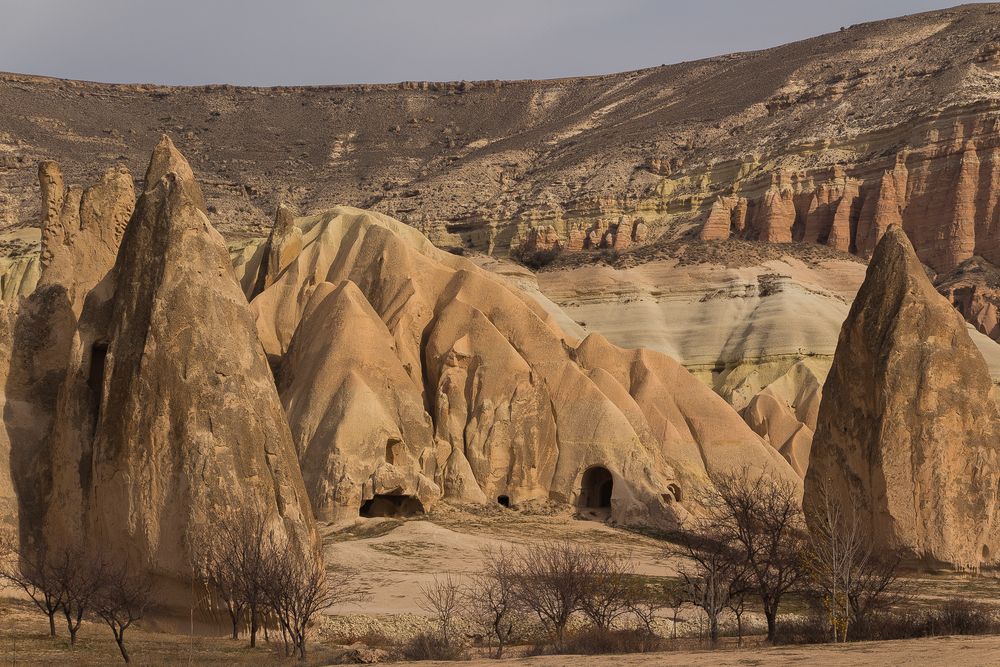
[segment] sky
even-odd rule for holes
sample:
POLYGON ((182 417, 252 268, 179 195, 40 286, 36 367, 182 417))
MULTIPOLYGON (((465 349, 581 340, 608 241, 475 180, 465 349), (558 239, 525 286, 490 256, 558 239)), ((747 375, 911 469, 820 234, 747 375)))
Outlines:
POLYGON ((0 0, 0 71, 119 83, 279 85, 385 83, 412 80, 455 80, 548 78, 616 72, 774 46, 837 30, 842 26, 947 7, 957 3, 921 0, 269 0, 0 0))

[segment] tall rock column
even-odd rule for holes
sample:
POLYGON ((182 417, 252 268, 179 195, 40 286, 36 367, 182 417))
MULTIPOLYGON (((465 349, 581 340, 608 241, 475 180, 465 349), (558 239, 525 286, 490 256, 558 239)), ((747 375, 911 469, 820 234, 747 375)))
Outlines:
POLYGON ((252 506, 268 518, 269 530, 292 549, 318 556, 318 539, 289 429, 246 299, 233 273, 225 243, 207 220, 202 195, 185 160, 165 136, 152 155, 143 193, 125 231, 114 269, 87 297, 80 319, 75 354, 60 393, 53 436, 48 441, 54 480, 43 527, 46 543, 64 545, 78 541, 90 549, 150 573, 156 583, 158 603, 169 613, 190 608, 190 583, 203 545, 217 538, 219 524, 229 512, 252 506))
POLYGON ((27 549, 41 544, 42 515, 52 487, 52 476, 70 472, 53 468, 49 451, 61 389, 79 354, 79 320, 86 296, 112 269, 125 224, 134 209, 135 197, 131 176, 125 168, 108 169, 98 183, 84 190, 76 185, 66 189, 58 164, 44 161, 38 169, 42 200, 41 271, 36 290, 20 303, 10 328, 9 365, 0 363, 5 392, 4 437, 0 437, 0 456, 10 463, 13 488, 17 491, 17 511, 22 543, 27 549))
POLYGON ((996 562, 1000 547, 996 518, 998 481, 1000 477, 1000 419, 990 395, 991 381, 985 362, 971 340, 961 315, 932 287, 905 233, 896 225, 887 230, 875 250, 865 280, 842 328, 832 367, 824 388, 805 486, 804 506, 808 512, 824 489, 847 504, 856 504, 872 537, 881 549, 902 549, 913 564, 975 567, 996 562))

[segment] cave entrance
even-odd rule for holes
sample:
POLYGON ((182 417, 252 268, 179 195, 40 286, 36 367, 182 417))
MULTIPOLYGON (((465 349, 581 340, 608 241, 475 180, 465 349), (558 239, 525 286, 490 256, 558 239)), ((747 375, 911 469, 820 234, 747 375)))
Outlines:
POLYGON ((593 514, 605 513, 611 509, 613 486, 613 478, 609 470, 600 466, 595 466, 585 471, 583 476, 578 505, 593 514))
POLYGON ((497 499, 498 504, 504 507, 509 508, 511 504, 509 496, 505 495, 500 495, 497 499))
POLYGON ((93 426, 95 433, 99 420, 107 356, 109 347, 107 342, 99 342, 92 345, 87 380, 87 385, 91 392, 92 410, 94 422, 93 426))
POLYGON ((670 498, 669 502, 678 502, 678 503, 682 501, 682 496, 680 486, 674 483, 671 483, 667 485, 668 494, 670 498))
POLYGON ((403 518, 423 514, 424 510, 422 503, 414 496, 398 494, 376 494, 374 497, 364 502, 359 510, 359 516, 369 518, 383 517, 392 518, 403 518))
POLYGON ((87 382, 90 389, 99 397, 102 392, 105 370, 105 366, 108 350, 108 343, 95 343, 91 349, 90 363, 87 382))

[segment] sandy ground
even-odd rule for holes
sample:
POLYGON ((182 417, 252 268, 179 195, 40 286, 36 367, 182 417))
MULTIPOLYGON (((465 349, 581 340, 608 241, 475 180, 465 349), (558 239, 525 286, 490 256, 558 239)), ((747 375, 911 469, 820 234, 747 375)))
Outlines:
POLYGON ((684 651, 641 655, 601 656, 551 656, 498 661, 478 660, 462 663, 425 662, 397 664, 419 664, 427 667, 461 664, 473 667, 502 664, 511 666, 546 667, 595 667, 612 664, 617 667, 675 665, 690 667, 736 667, 757 666, 776 667, 790 665, 816 667, 875 666, 938 667, 944 665, 955 667, 967 667, 994 666, 1000 664, 1000 637, 947 637, 884 642, 864 642, 838 646, 828 645, 799 646, 719 651, 684 651))
POLYGON ((422 586, 432 583, 436 576, 453 575, 461 579, 478 570, 483 562, 483 548, 504 546, 523 547, 549 540, 565 539, 603 551, 629 555, 635 561, 637 573, 649 576, 674 576, 677 568, 665 552, 663 543, 645 536, 613 528, 599 522, 576 519, 568 512, 548 516, 527 514, 498 507, 467 511, 445 508, 434 513, 433 520, 414 520, 360 519, 356 522, 325 527, 326 562, 356 569, 361 580, 372 588, 373 597, 361 610, 357 605, 333 608, 331 614, 357 613, 390 614, 422 613, 418 605, 422 586))

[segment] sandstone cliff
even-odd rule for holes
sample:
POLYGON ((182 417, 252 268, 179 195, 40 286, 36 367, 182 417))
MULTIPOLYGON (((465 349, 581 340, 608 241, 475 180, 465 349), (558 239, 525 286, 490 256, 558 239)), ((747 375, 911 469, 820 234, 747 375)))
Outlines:
POLYGON ((959 265, 953 272, 937 276, 935 283, 938 290, 978 331, 1000 343, 1000 269, 979 257, 974 257, 959 265))
POLYGON ((905 234, 896 225, 889 228, 876 248, 864 282, 842 328, 832 368, 824 387, 806 480, 805 506, 807 510, 825 484, 843 502, 856 503, 872 536, 880 547, 903 549, 911 561, 932 565, 947 564, 968 568, 996 562, 999 544, 996 520, 998 481, 1000 477, 1000 418, 990 395, 991 384, 985 361, 971 341, 963 318, 934 290, 905 234))

